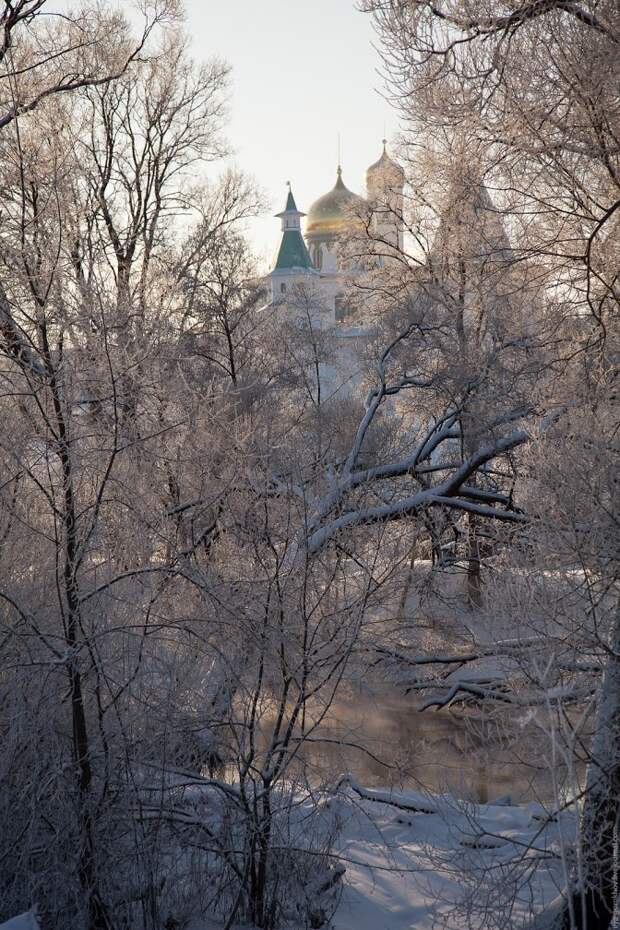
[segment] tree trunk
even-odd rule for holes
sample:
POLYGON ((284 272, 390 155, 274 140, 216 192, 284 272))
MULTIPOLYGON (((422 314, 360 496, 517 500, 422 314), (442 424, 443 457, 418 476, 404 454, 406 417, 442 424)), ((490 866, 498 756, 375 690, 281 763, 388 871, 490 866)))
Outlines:
POLYGON ((476 517, 471 513, 468 518, 467 557, 467 581, 466 586, 467 600, 472 607, 482 607, 481 559, 480 542, 476 525, 476 517))
POLYGON ((265 795, 262 800, 262 808, 256 831, 256 878, 253 891, 252 914, 256 926, 264 930, 271 930, 274 924, 275 916, 270 905, 268 894, 268 871, 270 852, 271 824, 271 806, 268 786, 264 785, 265 795))
POLYGON ((406 608, 409 595, 414 577, 414 572, 416 548, 415 549, 415 542, 412 546, 408 566, 406 572, 406 579, 403 587, 398 609, 397 616, 399 620, 404 622, 406 619, 406 608))
POLYGON ((79 812, 81 835, 78 863, 79 881, 86 900, 89 930, 112 930, 99 888, 97 874, 95 841, 91 810, 92 778, 91 751, 81 672, 79 667, 80 631, 82 627, 80 612, 80 601, 77 579, 78 551, 76 508, 70 442, 63 407, 61 391, 53 364, 45 330, 42 335, 58 436, 57 451, 62 470, 64 507, 63 512, 63 578, 66 603, 66 641, 71 653, 68 669, 71 703, 73 755, 77 771, 79 812))
POLYGON ((583 884, 571 890, 564 912, 562 926, 566 930, 608 930, 612 925, 620 881, 619 859, 620 781, 620 609, 616 616, 607 666, 601 687, 595 732, 586 782, 586 792, 582 817, 581 834, 583 869, 583 884))

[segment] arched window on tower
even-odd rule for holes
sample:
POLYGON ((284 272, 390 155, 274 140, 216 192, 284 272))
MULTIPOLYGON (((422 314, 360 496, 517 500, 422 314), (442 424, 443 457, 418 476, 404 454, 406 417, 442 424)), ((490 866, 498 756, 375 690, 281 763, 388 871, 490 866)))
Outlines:
POLYGON ((285 282, 281 282, 280 285, 280 293, 282 293, 282 294, 286 292, 286 284, 285 282))
POLYGON ((341 294, 336 296, 335 301, 335 318, 336 322, 343 322, 351 315, 351 308, 345 296, 341 294))
POLYGON ((323 256, 321 244, 314 247, 314 264, 317 269, 320 270, 322 269, 323 260, 323 256))

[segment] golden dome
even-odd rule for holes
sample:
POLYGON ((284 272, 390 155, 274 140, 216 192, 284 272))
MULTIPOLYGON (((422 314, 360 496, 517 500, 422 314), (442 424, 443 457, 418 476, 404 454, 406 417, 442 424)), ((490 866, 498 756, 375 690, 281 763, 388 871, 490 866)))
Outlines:
POLYGON ((349 230, 356 224, 356 214, 360 215, 366 207, 366 202, 360 197, 346 188, 342 179, 342 169, 338 167, 336 184, 332 190, 314 202, 308 211, 305 229, 306 238, 320 238, 325 236, 332 237, 349 230))

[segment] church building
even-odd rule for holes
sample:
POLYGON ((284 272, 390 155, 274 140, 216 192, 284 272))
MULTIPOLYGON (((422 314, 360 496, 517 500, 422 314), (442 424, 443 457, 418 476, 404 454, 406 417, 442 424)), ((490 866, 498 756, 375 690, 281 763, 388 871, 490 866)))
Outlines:
POLYGON ((321 365, 321 375, 327 395, 347 396, 356 389, 361 379, 360 351, 370 335, 370 329, 350 315, 347 293, 354 281, 371 267, 376 268, 389 261, 389 253, 403 248, 403 196, 405 177, 403 169, 390 158, 384 139, 382 156, 366 171, 366 198, 359 196, 345 186, 340 165, 337 170, 334 188, 313 202, 307 215, 298 209, 290 185, 284 210, 276 216, 281 220, 281 241, 274 267, 269 276, 271 291, 270 307, 292 321, 299 315, 299 303, 303 299, 305 317, 310 303, 313 329, 327 331, 332 346, 332 362, 321 365), (346 243, 355 237, 362 246, 363 261, 347 252, 346 243), (305 228, 303 232, 301 221, 305 216, 305 228))
POLYGON ((282 239, 274 268, 270 274, 272 304, 286 304, 297 285, 311 286, 322 306, 321 317, 327 327, 345 322, 346 314, 345 277, 356 274, 355 265, 343 258, 342 241, 351 235, 358 235, 368 226, 368 244, 374 243, 373 264, 381 264, 389 250, 403 248, 403 195, 405 176, 403 169, 389 157, 384 139, 382 156, 366 171, 366 199, 346 188, 342 175, 342 168, 338 165, 336 182, 332 190, 317 199, 311 206, 307 215, 298 210, 290 186, 284 211, 276 216, 282 221, 282 239), (305 230, 302 235, 301 220, 306 215, 305 230), (377 250, 377 243, 385 247, 377 250))

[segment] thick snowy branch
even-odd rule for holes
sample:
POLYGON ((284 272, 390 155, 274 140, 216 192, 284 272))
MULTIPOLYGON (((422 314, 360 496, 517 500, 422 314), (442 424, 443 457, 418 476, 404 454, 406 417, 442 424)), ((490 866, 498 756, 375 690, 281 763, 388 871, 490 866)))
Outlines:
MULTIPOLYGON (((348 788, 364 800, 388 805, 410 813, 416 813, 435 814, 436 810, 422 795, 418 795, 420 803, 412 804, 400 800, 391 792, 365 788, 359 785, 353 774, 349 772, 341 775, 336 782, 335 792, 342 788, 348 788)), ((406 796, 411 797, 412 792, 408 792, 406 796)))
POLYGON ((334 487, 324 500, 323 505, 310 520, 307 547, 309 552, 316 552, 344 529, 366 524, 390 521, 410 516, 432 507, 444 506, 471 512, 487 518, 516 522, 524 522, 525 516, 510 509, 501 509, 469 500, 471 489, 466 486, 467 480, 485 463, 529 441, 530 435, 526 430, 515 430, 506 436, 485 444, 469 457, 445 480, 434 486, 381 505, 354 509, 313 529, 326 516, 338 506, 342 507, 349 491, 363 483, 370 485, 374 480, 415 472, 415 454, 401 462, 372 469, 352 475, 345 475, 334 487))
MULTIPOLYGON (((556 702, 571 703, 583 701, 595 693, 598 687, 596 683, 591 686, 577 687, 561 687, 550 689, 542 694, 538 693, 531 696, 516 694, 506 690, 502 682, 485 679, 477 682, 470 680, 462 681, 458 680, 448 688, 445 694, 428 700, 419 708, 420 712, 433 707, 439 709, 444 708, 456 700, 491 700, 526 708, 545 705, 556 702)), ((426 683, 420 688, 428 689, 430 684, 426 683)))
POLYGON ((534 20, 555 10, 567 13, 585 25, 603 34, 617 42, 617 38, 611 30, 598 18, 591 12, 585 9, 581 5, 570 0, 532 0, 521 5, 508 15, 482 18, 464 18, 451 15, 441 10, 437 4, 429 3, 423 1, 435 17, 444 21, 455 27, 470 33, 474 36, 482 36, 512 31, 527 22, 534 20))

